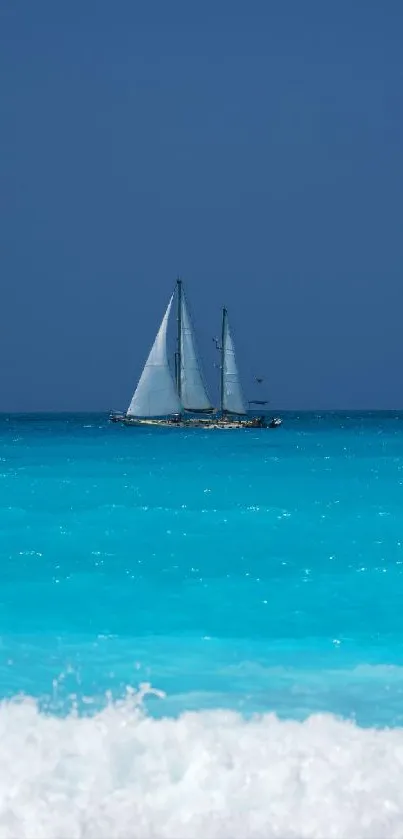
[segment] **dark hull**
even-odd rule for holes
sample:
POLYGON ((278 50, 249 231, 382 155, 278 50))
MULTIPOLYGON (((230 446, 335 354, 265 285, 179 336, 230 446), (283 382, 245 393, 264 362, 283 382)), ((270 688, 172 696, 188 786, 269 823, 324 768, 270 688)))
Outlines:
POLYGON ((114 423, 120 423, 127 426, 142 427, 194 428, 217 430, 259 429, 257 428, 267 429, 278 428, 282 423, 281 418, 272 418, 268 423, 264 418, 260 418, 241 419, 225 417, 202 417, 192 418, 174 417, 166 419, 152 419, 128 417, 124 414, 112 413, 109 420, 114 423))

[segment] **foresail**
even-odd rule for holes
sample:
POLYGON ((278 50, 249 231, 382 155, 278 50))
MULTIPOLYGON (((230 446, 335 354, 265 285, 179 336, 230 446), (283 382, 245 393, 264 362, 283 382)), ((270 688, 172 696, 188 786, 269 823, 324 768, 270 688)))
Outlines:
POLYGON ((181 406, 168 363, 167 346, 167 327, 173 299, 172 295, 154 343, 149 355, 127 412, 128 416, 139 417, 158 417, 181 412, 181 406))
POLYGON ((222 404, 223 410, 236 414, 247 414, 247 409, 243 397, 236 360, 235 351, 227 317, 226 316, 224 329, 223 364, 223 395, 222 404))
POLYGON ((192 327, 185 299, 186 298, 182 297, 181 314, 181 401, 184 409, 191 411, 201 411, 211 409, 211 404, 204 385, 198 360, 196 350, 192 327))

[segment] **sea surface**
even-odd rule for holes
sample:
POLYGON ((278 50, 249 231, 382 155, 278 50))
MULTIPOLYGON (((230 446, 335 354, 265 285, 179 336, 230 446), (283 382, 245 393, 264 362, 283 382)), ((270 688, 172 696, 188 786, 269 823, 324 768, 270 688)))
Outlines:
POLYGON ((332 839, 395 839, 403 835, 403 413, 284 414, 284 427, 274 430, 220 431, 127 428, 109 424, 105 415, 2 415, 0 425, 0 839, 332 839))

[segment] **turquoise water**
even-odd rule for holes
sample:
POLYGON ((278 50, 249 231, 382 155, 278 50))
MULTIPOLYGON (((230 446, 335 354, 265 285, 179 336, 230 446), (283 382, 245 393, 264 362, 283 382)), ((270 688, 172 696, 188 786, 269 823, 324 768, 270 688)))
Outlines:
MULTIPOLYGON (((75 742, 75 793, 62 787, 65 803, 60 825, 75 814, 71 836, 127 836, 127 822, 119 815, 89 818, 89 802, 79 806, 86 779, 101 762, 113 798, 124 788, 130 801, 137 800, 127 778, 128 742, 143 761, 134 776, 144 784, 138 793, 143 820, 135 836, 238 836, 283 836, 302 805, 287 774, 283 786, 284 813, 268 811, 267 790, 283 766, 320 757, 331 772, 337 836, 403 836, 401 782, 391 789, 391 770, 403 720, 403 414, 288 414, 279 430, 221 431, 135 429, 110 425, 104 415, 2 417, 0 421, 0 650, 1 729, 18 731, 9 749, 26 751, 34 730, 43 779, 53 791, 56 766, 45 761, 51 741, 64 779, 72 758, 65 742, 75 742), (202 789, 200 756, 206 753, 214 790, 222 789, 220 821, 211 820, 212 795, 201 804, 194 801, 184 822, 176 820, 178 779, 199 771, 196 787, 202 789), (160 780, 165 796, 172 795, 171 821, 156 822, 155 809, 144 810, 148 783, 156 784, 154 761, 161 768, 161 754, 166 754, 168 781, 160 780), (356 765, 364 768, 368 801, 347 811, 346 786, 356 765), (234 816, 234 802, 242 793, 249 758, 249 790, 255 790, 256 823, 234 816), (328 756, 343 737, 346 742, 343 770, 328 756), (375 801, 383 759, 388 793, 375 801), (260 798, 253 780, 260 760, 265 792, 260 798), (108 732, 108 750, 99 755, 99 731, 108 732), (227 787, 228 759, 240 787, 227 787), (270 730, 268 749, 278 750, 261 756, 268 726, 270 730), (131 736, 120 742, 122 719, 131 736)), ((13 782, 21 792, 20 810, 13 805, 13 821, 0 809, 1 836, 32 836, 21 827, 27 817, 27 782, 31 783, 36 836, 64 836, 52 808, 46 817, 34 808, 37 790, 24 760, 13 782)), ((306 832, 285 835, 318 836, 329 828, 317 807, 324 766, 305 784, 306 832)), ((402 777, 403 757, 395 776, 402 777)))

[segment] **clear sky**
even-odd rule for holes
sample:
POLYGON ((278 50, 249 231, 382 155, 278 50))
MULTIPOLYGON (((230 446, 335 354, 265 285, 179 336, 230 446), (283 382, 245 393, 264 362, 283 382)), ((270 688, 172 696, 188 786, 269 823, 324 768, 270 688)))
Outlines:
POLYGON ((0 0, 0 178, 1 299, 0 314, 0 410, 61 410, 126 408, 178 273, 184 278, 209 382, 216 380, 212 336, 219 332, 220 306, 228 306, 248 397, 269 395, 274 408, 403 407, 403 210, 403 3, 399 0, 250 0, 208 0, 204 3, 180 0, 0 0), (253 375, 264 375, 264 385, 252 386, 253 375))

